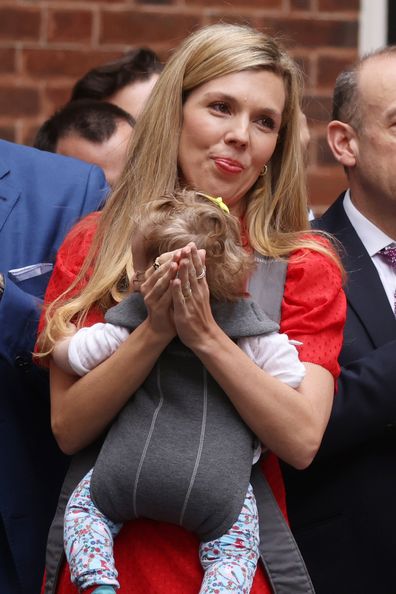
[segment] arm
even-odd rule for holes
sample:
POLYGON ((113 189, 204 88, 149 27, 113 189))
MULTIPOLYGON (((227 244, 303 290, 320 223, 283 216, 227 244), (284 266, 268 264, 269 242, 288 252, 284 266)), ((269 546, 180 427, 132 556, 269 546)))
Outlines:
POLYGON ((298 388, 305 375, 306 369, 299 359, 297 350, 294 345, 290 343, 287 335, 275 332, 268 335, 264 335, 240 338, 238 341, 238 345, 253 362, 265 371, 282 382, 294 388, 298 388))
POLYGON ((51 360, 50 365, 51 421, 53 432, 60 447, 65 453, 73 454, 90 443, 101 434, 145 379, 161 353, 172 337, 168 332, 161 333, 151 326, 149 321, 145 320, 128 338, 111 357, 103 362, 82 378, 78 378, 64 372, 51 360))
POLYGON ((4 291, 0 300, 0 356, 7 360, 13 366, 17 357, 23 354, 31 360, 31 353, 33 349, 35 340, 38 321, 40 314, 41 300, 33 294, 25 291, 15 283, 4 275, 4 291))
MULTIPOLYGON (((296 391, 257 367, 222 331, 213 320, 209 304, 209 294, 206 282, 198 281, 188 271, 194 258, 193 253, 189 261, 186 257, 180 264, 179 277, 173 281, 175 323, 178 334, 182 341, 194 351, 211 374, 222 387, 242 417, 261 441, 288 463, 298 468, 303 468, 309 465, 318 449, 330 414, 334 389, 334 378, 331 372, 314 361, 305 363, 306 375, 299 388, 297 397, 296 391), (183 299, 181 288, 188 280, 191 284, 192 296, 187 300, 183 299)), ((318 255, 318 259, 326 259, 326 267, 332 267, 334 278, 334 295, 330 295, 327 304, 321 295, 317 298, 319 304, 315 309, 309 299, 309 291, 301 286, 299 292, 295 282, 291 297, 297 300, 294 308, 299 311, 298 320, 306 310, 306 328, 312 327, 312 310, 319 319, 326 318, 324 308, 331 308, 336 295, 342 304, 336 306, 343 310, 342 322, 345 317, 345 299, 342 292, 340 274, 325 256, 318 255)), ((314 258, 309 270, 304 272, 308 278, 311 274, 313 284, 322 273, 314 258)), ((342 324, 338 319, 327 324, 337 325, 338 348, 333 355, 336 361, 342 339, 342 324)), ((289 333, 291 337, 309 343, 309 337, 298 337, 291 327, 289 333)), ((321 334, 321 328, 313 328, 312 332, 315 338, 321 334)), ((329 284, 329 273, 322 281, 329 284)), ((326 328, 326 320, 321 324, 326 328)))
POLYGON ((374 350, 359 358, 342 368, 329 424, 325 433, 322 445, 317 456, 322 459, 361 445, 371 439, 384 435, 389 428, 396 425, 396 368, 395 363, 396 339, 374 350))
MULTIPOLYGON (((141 287, 148 313, 148 317, 127 339, 110 358, 104 361, 83 378, 76 378, 64 372, 51 360, 50 365, 51 387, 51 421, 54 434, 62 450, 67 453, 74 453, 89 444, 101 434, 144 380, 161 353, 175 334, 170 308, 171 304, 171 295, 169 289, 170 280, 175 277, 177 268, 175 260, 171 257, 156 272, 151 268, 146 280, 141 287)), ((71 254, 81 254, 81 244, 89 248, 89 243, 86 239, 86 225, 81 234, 74 232, 59 252, 56 266, 48 288, 46 299, 51 302, 71 281, 81 265, 80 261, 71 260, 71 254)), ((93 310, 87 325, 97 321, 98 317, 93 310)))
POLYGON ((64 338, 57 341, 52 354, 52 358, 55 364, 63 371, 71 375, 76 375, 76 373, 71 365, 69 361, 69 349, 72 338, 73 337, 69 336, 64 338))
POLYGON ((122 327, 104 323, 97 323, 90 327, 80 329, 73 336, 69 336, 57 342, 54 348, 52 355, 55 364, 67 373, 74 375, 81 376, 85 375, 115 352, 122 342, 128 338, 129 334, 128 330, 122 327))

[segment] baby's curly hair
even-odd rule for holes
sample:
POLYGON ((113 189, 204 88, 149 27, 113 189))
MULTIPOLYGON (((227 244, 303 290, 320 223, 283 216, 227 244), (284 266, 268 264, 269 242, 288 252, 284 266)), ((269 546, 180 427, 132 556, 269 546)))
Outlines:
POLYGON ((142 234, 148 261, 153 260, 162 253, 175 250, 184 246, 190 242, 194 242, 198 249, 206 249, 206 277, 212 299, 220 301, 234 301, 243 296, 247 279, 255 266, 253 254, 248 252, 242 245, 240 223, 236 217, 226 212, 217 204, 199 192, 191 190, 182 190, 179 192, 163 196, 145 204, 142 208, 135 227, 142 234))

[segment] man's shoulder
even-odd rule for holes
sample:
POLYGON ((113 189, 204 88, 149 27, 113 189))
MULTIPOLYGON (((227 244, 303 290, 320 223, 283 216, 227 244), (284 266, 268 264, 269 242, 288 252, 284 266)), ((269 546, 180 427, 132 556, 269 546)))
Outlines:
POLYGON ((98 174, 103 175, 101 171, 97 166, 72 158, 44 151, 31 147, 10 142, 4 140, 0 140, 0 177, 8 173, 12 175, 15 173, 24 176, 30 172, 45 170, 48 176, 55 172, 57 176, 65 177, 72 172, 81 176, 88 176, 92 171, 96 170, 98 174))
POLYGON ((100 207, 108 193, 108 187, 102 170, 96 166, 73 158, 51 153, 30 147, 0 140, 0 189, 3 194, 9 196, 23 195, 30 198, 34 195, 36 208, 41 202, 44 206, 51 199, 51 204, 67 203, 72 210, 78 209, 76 213, 70 212, 70 218, 78 218, 100 207))
POLYGON ((312 228, 330 232, 331 233, 336 233, 339 227, 345 225, 345 219, 346 215, 343 206, 343 201, 345 193, 344 191, 323 214, 319 217, 313 220, 311 223, 312 228))

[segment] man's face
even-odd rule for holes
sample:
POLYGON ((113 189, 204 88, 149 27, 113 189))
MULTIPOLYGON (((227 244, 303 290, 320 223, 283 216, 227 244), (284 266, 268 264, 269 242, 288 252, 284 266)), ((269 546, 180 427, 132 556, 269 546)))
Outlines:
POLYGON ((118 179, 126 162, 128 144, 133 130, 129 123, 125 121, 120 121, 117 126, 115 133, 107 140, 101 143, 95 143, 85 139, 78 135, 73 133, 59 139, 56 149, 56 153, 75 158, 97 165, 101 167, 110 186, 113 186, 118 179))
POLYGON ((370 211, 370 205, 377 209, 379 199, 386 210, 396 209, 396 54, 392 56, 381 56, 370 59, 363 65, 359 75, 359 86, 361 101, 361 122, 356 134, 356 164, 350 171, 350 178, 353 197, 357 207, 361 201, 370 211), (354 193, 354 184, 356 188, 354 193))
POLYGON ((127 85, 108 98, 107 101, 116 105, 132 115, 136 120, 145 105, 152 90, 159 77, 159 74, 153 74, 149 79, 138 81, 127 85))

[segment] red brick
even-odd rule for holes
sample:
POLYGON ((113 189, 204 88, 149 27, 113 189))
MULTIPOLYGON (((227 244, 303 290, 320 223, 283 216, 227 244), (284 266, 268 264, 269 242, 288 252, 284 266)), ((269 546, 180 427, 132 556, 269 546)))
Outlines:
POLYGON ((320 169, 319 168, 314 171, 309 171, 308 178, 309 202, 314 209, 315 214, 321 214, 332 204, 342 191, 346 189, 348 185, 344 172, 341 166, 337 166, 320 169))
POLYGON ((292 10, 309 10, 311 7, 311 0, 291 0, 290 2, 290 6, 292 10))
POLYGON ((278 34, 281 39, 289 40, 291 54, 303 68, 306 77, 307 99, 304 108, 307 112, 312 138, 309 154, 309 171, 310 193, 317 213, 325 209, 347 184, 342 168, 334 164, 325 139, 326 125, 330 117, 332 88, 337 73, 356 58, 359 0, 188 0, 35 0, 0 0, 0 136, 20 142, 32 142, 37 126, 68 100, 71 89, 76 80, 90 68, 118 57, 122 51, 136 45, 148 45, 157 50, 164 61, 169 57, 169 49, 174 48, 190 31, 203 24, 220 21, 246 23, 278 34), (48 28, 44 32, 41 12, 44 8, 48 13, 48 28), (101 35, 101 48, 94 47, 98 40, 94 32, 101 35), (39 89, 35 90, 32 79, 37 81, 39 89), (98 26, 98 31, 92 29, 94 21, 98 26), (49 44, 45 40, 42 34, 46 34, 49 44))
POLYGON ((39 104, 39 94, 37 89, 26 87, 8 87, 6 88, 0 88, 0 114, 3 116, 24 117, 38 114, 40 105, 39 104))
POLYGON ((307 95, 304 99, 304 110, 306 114, 309 119, 316 123, 321 122, 327 124, 331 118, 332 106, 332 100, 330 96, 313 96, 307 95))
POLYGON ((72 77, 76 78, 81 76, 90 69, 101 64, 112 60, 119 56, 119 52, 80 51, 76 50, 32 49, 24 49, 22 54, 24 69, 29 76, 44 78, 51 77, 72 77))
POLYGON ((293 53, 293 58, 300 68, 304 76, 304 80, 309 84, 310 79, 311 67, 311 62, 309 56, 298 54, 300 53, 293 53))
POLYGON ((13 41, 18 40, 31 41, 39 39, 41 14, 39 10, 25 6, 24 8, 20 8, 0 7, 0 40, 9 40, 13 41))
POLYGON ((136 0, 136 3, 138 4, 145 5, 143 4, 150 5, 171 5, 176 3, 176 0, 136 0))
POLYGON ((19 135, 20 139, 20 143, 25 144, 23 145, 33 146, 36 135, 37 132, 40 126, 40 124, 24 124, 21 131, 19 135))
POLYGON ((11 125, 10 126, 4 125, 0 125, 0 137, 1 139, 10 141, 15 142, 16 140, 16 135, 15 126, 11 125))
POLYGON ((69 84, 64 87, 60 87, 59 85, 52 87, 47 87, 44 91, 44 103, 46 107, 46 114, 43 118, 50 117, 54 111, 62 106, 69 100, 71 92, 72 86, 74 85, 75 79, 71 79, 69 84))
POLYGON ((355 48, 357 44, 358 24, 356 20, 325 20, 300 18, 302 19, 293 18, 277 19, 261 18, 261 26, 270 28, 275 35, 288 38, 293 45, 300 45, 305 48, 314 48, 326 46, 333 46, 339 48, 355 48))
POLYGON ((232 0, 232 2, 227 3, 220 0, 190 0, 189 4, 193 4, 208 7, 216 7, 220 9, 225 11, 229 8, 242 7, 246 9, 254 8, 277 9, 281 10, 283 5, 282 0, 249 0, 248 4, 245 0, 232 0))
POLYGON ((226 14, 212 10, 208 19, 208 24, 214 24, 220 21, 225 23, 247 25, 253 27, 257 27, 256 18, 248 13, 249 12, 243 13, 239 12, 238 14, 226 14))
POLYGON ((356 52, 343 56, 321 56, 318 58, 317 69, 317 82, 319 87, 327 87, 332 90, 334 87, 335 81, 338 75, 355 61, 357 57, 357 53, 356 52))
POLYGON ((318 7, 320 11, 329 11, 333 12, 340 11, 358 11, 360 6, 360 0, 319 0, 319 4, 318 7))
POLYGON ((77 42, 85 42, 90 41, 92 35, 93 13, 90 11, 78 10, 66 10, 50 11, 48 21, 48 40, 58 42, 66 41, 77 42))
POLYGON ((15 72, 16 64, 16 50, 11 48, 0 48, 0 74, 11 74, 15 72))
POLYGON ((198 17, 176 13, 169 14, 165 13, 146 14, 142 12, 137 12, 132 10, 124 11, 108 11, 104 10, 101 15, 102 19, 101 24, 100 43, 122 43, 134 45, 148 44, 166 42, 174 44, 179 42, 187 36, 193 29, 202 24, 202 20, 198 17))
POLYGON ((319 166, 334 166, 338 164, 332 153, 328 145, 326 136, 321 136, 314 139, 312 142, 316 150, 316 164, 319 166))

